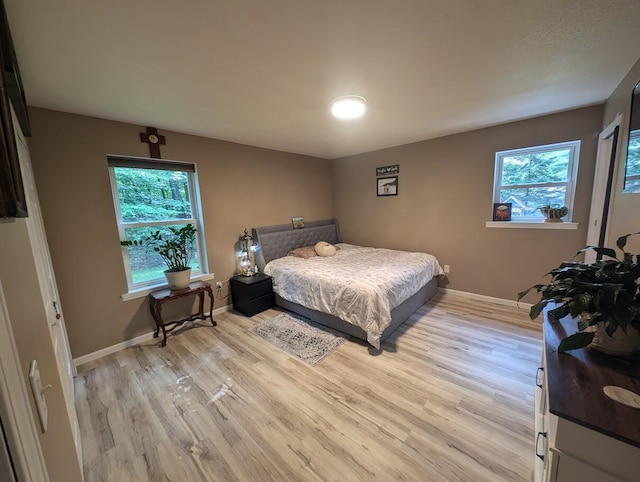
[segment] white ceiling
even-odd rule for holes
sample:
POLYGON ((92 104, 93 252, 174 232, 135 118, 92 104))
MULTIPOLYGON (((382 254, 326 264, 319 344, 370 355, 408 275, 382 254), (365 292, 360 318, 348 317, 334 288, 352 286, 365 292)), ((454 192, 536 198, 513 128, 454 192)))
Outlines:
POLYGON ((640 56, 640 1, 634 0, 208 0, 5 0, 29 105, 99 117, 326 158, 340 157, 587 105, 604 102, 640 56), (330 100, 345 94, 359 94, 369 101, 366 117, 358 121, 337 121, 330 116, 330 100))

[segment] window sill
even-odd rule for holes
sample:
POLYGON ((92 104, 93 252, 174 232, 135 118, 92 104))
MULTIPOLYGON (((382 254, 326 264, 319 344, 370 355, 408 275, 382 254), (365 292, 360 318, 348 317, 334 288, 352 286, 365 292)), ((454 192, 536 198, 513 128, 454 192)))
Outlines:
POLYGON ((547 223, 538 221, 526 222, 500 221, 487 221, 484 225, 488 228, 500 228, 523 229, 539 229, 572 230, 578 230, 579 223, 570 222, 554 223, 547 223))
MULTIPOLYGON (((150 293, 157 290, 168 288, 168 284, 164 283, 158 283, 160 284, 145 287, 143 288, 132 290, 128 292, 121 295, 121 300, 126 301, 146 297, 150 293)), ((206 273, 190 277, 192 281, 203 281, 207 280, 214 279, 214 273, 206 273)))

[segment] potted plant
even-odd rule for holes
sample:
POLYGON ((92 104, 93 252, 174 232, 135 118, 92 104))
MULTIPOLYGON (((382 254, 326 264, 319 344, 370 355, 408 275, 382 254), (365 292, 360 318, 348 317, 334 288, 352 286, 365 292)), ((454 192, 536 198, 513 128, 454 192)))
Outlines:
POLYGON ((568 208, 564 206, 560 206, 556 204, 546 204, 538 208, 541 212, 545 218, 545 222, 554 222, 558 223, 563 222, 562 218, 568 214, 568 208))
POLYGON ((548 284, 538 284, 518 294, 519 301, 531 290, 535 288, 542 298, 530 309, 530 318, 535 319, 550 302, 557 305, 548 313, 558 320, 568 315, 579 317, 578 332, 563 339, 558 348, 559 353, 589 346, 605 353, 616 355, 629 355, 640 348, 640 294, 638 290, 638 278, 640 278, 640 255, 634 255, 623 250, 631 233, 619 238, 616 243, 623 256, 619 259, 615 250, 609 248, 588 246, 579 251, 576 256, 591 249, 604 258, 592 263, 569 261, 561 263, 559 267, 549 273, 552 279, 548 284))
POLYGON ((190 264, 193 258, 196 248, 195 238, 196 234, 196 228, 191 224, 187 224, 179 228, 168 226, 169 233, 158 230, 139 240, 129 240, 121 241, 121 246, 143 246, 152 250, 159 254, 166 265, 168 269, 164 271, 166 277, 170 288, 173 290, 183 289, 189 287, 191 269, 190 264))

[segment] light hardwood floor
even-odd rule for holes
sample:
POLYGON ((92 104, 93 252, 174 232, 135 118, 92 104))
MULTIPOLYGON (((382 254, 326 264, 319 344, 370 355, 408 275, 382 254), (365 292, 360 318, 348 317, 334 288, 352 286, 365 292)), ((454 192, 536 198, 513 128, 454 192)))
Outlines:
POLYGON ((308 366, 249 332, 250 327, 279 313, 272 309, 250 319, 230 311, 216 317, 217 328, 202 322, 171 337, 164 349, 153 343, 139 345, 82 366, 76 381, 76 400, 82 435, 86 481, 359 481, 530 481, 533 462, 534 379, 541 351, 541 325, 528 320, 527 311, 440 293, 402 325, 383 345, 383 353, 373 357, 364 343, 347 341, 316 367, 308 366))

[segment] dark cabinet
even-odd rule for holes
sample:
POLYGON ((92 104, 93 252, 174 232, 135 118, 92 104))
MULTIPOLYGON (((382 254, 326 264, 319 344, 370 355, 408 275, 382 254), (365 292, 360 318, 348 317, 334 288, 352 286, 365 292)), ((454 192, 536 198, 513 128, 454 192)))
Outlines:
POLYGON ((30 130, 26 104, 16 56, 3 3, 0 2, 0 143, 0 218, 28 217, 27 207, 19 161, 11 109, 11 103, 19 123, 18 129, 21 128, 24 135, 29 136, 30 130))
POLYGON ((274 297, 272 289, 272 280, 270 276, 260 273, 252 277, 240 276, 231 277, 230 283, 234 311, 235 310, 249 316, 253 316, 274 306, 274 297))

